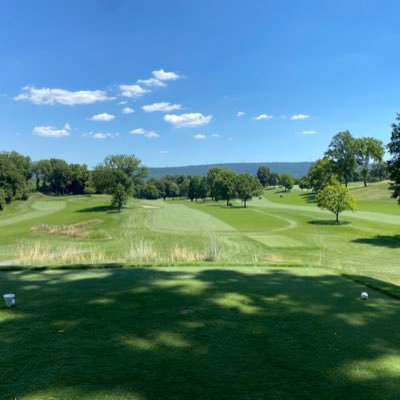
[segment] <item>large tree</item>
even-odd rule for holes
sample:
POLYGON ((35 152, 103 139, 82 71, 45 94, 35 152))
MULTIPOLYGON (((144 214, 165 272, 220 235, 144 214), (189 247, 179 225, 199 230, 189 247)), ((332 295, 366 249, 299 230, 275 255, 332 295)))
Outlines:
POLYGON ((117 209, 119 212, 126 203, 128 198, 128 193, 126 189, 122 184, 118 183, 113 190, 111 204, 112 207, 117 209))
POLYGON ((392 124, 392 129, 391 138, 390 142, 387 147, 392 157, 388 162, 388 168, 390 175, 390 179, 392 180, 391 189, 393 190, 392 197, 398 200, 400 206, 400 113, 398 113, 396 119, 397 122, 392 124))
POLYGON ((6 202, 9 203, 14 199, 28 199, 28 182, 31 178, 31 161, 29 157, 26 157, 14 151, 10 152, 0 152, 0 189, 3 189, 6 202))
POLYGON ((227 205, 229 205, 230 201, 236 197, 236 180, 237 174, 234 172, 226 169, 222 169, 216 177, 215 183, 216 197, 225 200, 227 205))
POLYGON ((346 210, 354 211, 356 207, 356 204, 354 196, 350 194, 349 190, 338 182, 336 183, 325 187, 318 193, 316 198, 317 204, 320 208, 328 210, 335 214, 336 219, 336 223, 339 223, 339 214, 346 210))
POLYGON ((142 183, 144 178, 148 176, 148 171, 146 167, 143 166, 140 160, 133 155, 128 155, 118 154, 116 155, 111 155, 105 158, 104 163, 105 166, 117 170, 124 172, 132 181, 133 185, 137 184, 142 183))
POLYGON ((363 179, 364 187, 367 187, 367 180, 371 161, 381 162, 384 154, 384 147, 382 141, 371 137, 363 137, 357 140, 357 161, 361 168, 361 172, 363 179))
POLYGON ((332 169, 332 163, 328 159, 324 158, 315 161, 309 169, 308 173, 306 178, 309 184, 309 186, 314 192, 318 192, 328 185, 332 184, 337 178, 335 174, 332 169))
POLYGON ((338 133, 333 137, 325 154, 325 157, 332 162, 333 170, 344 183, 347 187, 348 182, 351 180, 357 164, 357 152, 358 148, 357 144, 357 140, 353 137, 349 131, 344 131, 338 133))
POLYGON ((387 162, 383 161, 380 162, 376 163, 375 163, 371 166, 370 175, 372 177, 380 181, 381 181, 388 178, 389 177, 388 172, 388 166, 387 162))
POLYGON ((265 166, 260 166, 257 170, 256 174, 257 178, 262 186, 264 187, 268 186, 269 182, 269 179, 271 172, 269 168, 265 166))
POLYGON ((237 176, 236 181, 236 190, 238 198, 243 201, 244 209, 247 205, 247 201, 252 199, 255 196, 261 194, 262 189, 261 184, 258 179, 254 177, 247 173, 242 173, 237 176))
POLYGON ((217 179, 223 170, 221 168, 217 167, 213 167, 208 170, 207 175, 207 182, 210 192, 210 197, 216 201, 217 201, 219 196, 216 181, 217 183, 217 179))
POLYGON ((282 173, 279 180, 281 185, 285 188, 285 193, 287 190, 289 191, 293 188, 295 181, 294 177, 291 174, 287 173, 282 173))

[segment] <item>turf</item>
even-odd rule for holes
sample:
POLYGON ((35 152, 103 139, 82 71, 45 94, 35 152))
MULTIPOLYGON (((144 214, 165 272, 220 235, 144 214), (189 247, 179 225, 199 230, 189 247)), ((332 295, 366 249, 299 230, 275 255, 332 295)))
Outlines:
POLYGON ((101 264, 114 262, 133 265, 160 265, 181 263, 210 264, 209 248, 215 246, 214 265, 288 265, 320 267, 334 269, 342 273, 371 277, 398 285, 400 281, 398 262, 400 255, 400 208, 390 196, 387 181, 363 188, 361 184, 351 184, 351 191, 357 197, 358 209, 355 213, 344 213, 341 218, 345 224, 338 226, 332 223, 333 215, 317 208, 314 194, 296 188, 286 193, 279 188, 266 190, 263 198, 251 201, 247 209, 242 208, 240 202, 236 201, 233 208, 227 208, 223 202, 191 202, 187 200, 147 201, 130 200, 121 213, 110 210, 108 196, 68 196, 60 198, 35 196, 26 202, 16 202, 0 215, 0 262, 11 261, 16 264, 20 253, 34 253, 35 245, 44 246, 43 253, 49 254, 49 258, 29 259, 24 264, 28 267, 45 264, 55 266, 68 262, 65 258, 53 256, 68 250, 67 254, 82 255, 80 260, 72 259, 69 263, 101 264), (32 229, 43 223, 52 226, 70 225, 95 220, 99 223, 85 227, 86 237, 66 237, 40 230, 34 233, 32 229))
POLYGON ((108 399, 279 399, 396 399, 400 390, 400 314, 398 301, 331 272, 314 268, 200 268, 188 267, 81 271, 1 272, 1 290, 18 294, 16 308, 0 310, 0 391, 2 399, 44 400, 57 399, 103 400, 108 399), (366 303, 358 298, 362 290, 368 290, 370 298, 366 303))

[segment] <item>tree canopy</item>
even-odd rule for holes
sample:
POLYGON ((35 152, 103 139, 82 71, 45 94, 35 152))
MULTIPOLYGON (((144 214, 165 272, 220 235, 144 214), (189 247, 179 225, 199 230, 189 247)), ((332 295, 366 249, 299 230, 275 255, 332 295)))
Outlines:
POLYGON ((325 157, 332 162, 333 172, 335 172, 339 178, 343 180, 346 186, 351 181, 357 162, 356 156, 358 149, 357 140, 353 137, 349 131, 344 131, 336 134, 332 139, 329 145, 328 149, 325 153, 325 157))
POLYGON ((328 210, 335 214, 336 219, 336 223, 339 223, 339 214, 346 210, 354 211, 356 207, 356 204, 354 196, 350 194, 349 190, 338 182, 336 183, 325 187, 317 194, 316 201, 317 199, 317 204, 320 208, 328 210))
POLYGON ((388 168, 390 175, 390 179, 392 180, 391 189, 393 190, 392 197, 398 200, 400 206, 400 113, 398 113, 396 118, 396 122, 392 124, 392 130, 390 142, 388 145, 388 150, 392 157, 388 162, 388 168))
POLYGON ((357 140, 357 161, 361 168, 362 178, 363 176, 364 187, 367 187, 367 179, 369 172, 370 165, 371 161, 381 162, 384 154, 384 147, 382 141, 371 137, 363 137, 357 140))

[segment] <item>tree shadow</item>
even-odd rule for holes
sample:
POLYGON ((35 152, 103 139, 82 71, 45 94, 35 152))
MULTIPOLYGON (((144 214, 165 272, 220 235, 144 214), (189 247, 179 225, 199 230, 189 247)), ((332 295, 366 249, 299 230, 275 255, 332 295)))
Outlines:
POLYGON ((307 222, 309 224, 316 225, 335 226, 348 225, 352 223, 349 221, 341 221, 337 222, 336 220, 312 220, 307 222))
POLYGON ((398 234, 396 235, 379 235, 371 237, 367 237, 359 238, 353 240, 354 243, 366 244, 371 245, 392 248, 400 248, 400 235, 398 234))
POLYGON ((305 193, 300 193, 300 197, 304 199, 307 203, 316 203, 316 193, 314 192, 309 192, 305 193))
POLYGON ((80 210, 76 210, 76 212, 81 213, 91 213, 91 212, 95 213, 99 212, 100 213, 118 213, 118 210, 117 210, 110 205, 104 205, 100 206, 97 206, 79 209, 80 210))
POLYGON ((381 362, 400 353, 400 313, 398 301, 369 290, 370 300, 363 303, 358 297, 364 287, 331 272, 302 273, 294 269, 261 269, 149 268, 74 271, 18 271, 1 273, 1 285, 4 291, 17 293, 17 306, 12 309, 0 309, 0 373, 5 379, 0 381, 2 398, 123 399, 283 399, 335 399, 339 398, 366 399, 395 399, 400 389, 398 375, 381 366, 381 362))

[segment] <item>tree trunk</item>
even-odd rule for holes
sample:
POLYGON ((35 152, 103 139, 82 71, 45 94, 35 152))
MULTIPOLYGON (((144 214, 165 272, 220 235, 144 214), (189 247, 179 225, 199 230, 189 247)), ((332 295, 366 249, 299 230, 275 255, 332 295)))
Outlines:
POLYGON ((244 201, 244 208, 246 208, 246 198, 244 201))
POLYGON ((339 213, 337 210, 336 215, 336 223, 339 223, 339 213))

